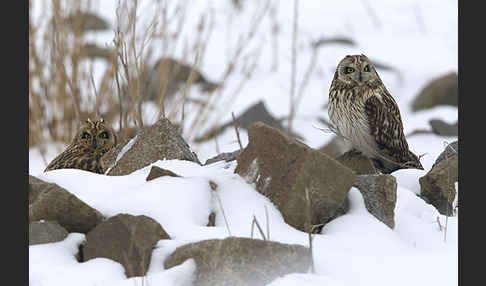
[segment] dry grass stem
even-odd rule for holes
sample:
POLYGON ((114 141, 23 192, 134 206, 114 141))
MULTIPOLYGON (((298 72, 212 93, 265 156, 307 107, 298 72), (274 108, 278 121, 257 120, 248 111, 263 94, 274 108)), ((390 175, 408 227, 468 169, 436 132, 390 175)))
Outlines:
POLYGON ((242 149, 243 151, 243 146, 241 142, 240 135, 238 127, 238 123, 235 117, 233 112, 232 111, 233 124, 237 138, 238 143, 241 151, 242 149))
POLYGON ((290 96, 289 94, 290 102, 290 106, 289 119, 287 129, 287 131, 290 135, 292 132, 292 128, 293 118, 295 114, 295 96, 296 86, 297 52, 297 40, 298 18, 298 0, 294 0, 293 19, 292 34, 291 45, 292 43, 291 54, 291 67, 290 90, 290 96))
POLYGON ((258 231, 259 229, 260 235, 261 235, 263 240, 266 241, 267 239, 258 221, 254 214, 251 227, 251 238, 253 238, 254 227, 256 224, 258 231))

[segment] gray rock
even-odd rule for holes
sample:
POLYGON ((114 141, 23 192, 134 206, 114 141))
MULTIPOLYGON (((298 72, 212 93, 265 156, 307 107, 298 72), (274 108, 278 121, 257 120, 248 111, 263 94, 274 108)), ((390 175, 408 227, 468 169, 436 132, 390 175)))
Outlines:
POLYGON ((354 185, 355 187, 359 189, 364 199, 365 206, 370 213, 392 229, 395 227, 394 216, 394 212, 397 196, 397 184, 394 176, 386 174, 380 174, 378 175, 359 175, 354 185))
POLYGON ((372 174, 377 174, 379 173, 376 169, 371 159, 370 159, 354 149, 349 151, 336 158, 337 161, 354 171, 357 175, 372 174))
POLYGON ((119 144, 106 153, 100 160, 106 175, 126 175, 151 164, 159 160, 168 160, 175 159, 192 161, 201 164, 198 159, 195 153, 192 152, 189 146, 181 136, 175 126, 171 124, 167 118, 162 118, 151 126, 143 129, 134 138, 125 141, 119 144))
POLYGON ((165 260, 164 265, 166 269, 176 266, 191 258, 195 260, 197 267, 197 271, 195 285, 202 286, 220 286, 224 285, 241 286, 254 286, 265 285, 277 278, 290 273, 306 273, 309 269, 311 260, 309 248, 299 245, 293 245, 283 244, 276 242, 244 238, 229 237, 223 240, 216 239, 212 240, 207 240, 182 246, 178 248, 165 260))
POLYGON ((445 149, 438 157, 434 163, 432 167, 432 168, 438 164, 440 162, 445 159, 456 158, 458 159, 459 153, 459 147, 458 142, 457 140, 447 145, 445 149))
POLYGON ((457 73, 453 72, 439 77, 433 80, 424 87, 419 94, 414 100, 412 104, 412 111, 418 111, 428 109, 437 106, 441 105, 445 105, 458 106, 458 80, 457 73))
POLYGON ((237 156, 243 151, 239 149, 237 150, 232 152, 228 152, 219 154, 218 155, 207 160, 204 165, 208 165, 219 161, 223 161, 228 162, 236 160, 237 156))
POLYGON ((82 33, 89 31, 103 31, 107 30, 111 27, 106 20, 99 16, 93 13, 87 12, 79 12, 79 11, 71 14, 64 20, 67 24, 70 29, 74 32, 78 31, 82 33))
MULTIPOLYGON (((285 132, 287 131, 282 124, 282 119, 278 119, 273 116, 268 110, 265 105, 263 101, 260 101, 255 104, 251 106, 240 114, 235 117, 237 124, 239 129, 244 129, 248 130, 253 123, 257 122, 261 122, 285 132)), ((223 124, 222 125, 211 130, 207 133, 200 137, 195 140, 197 142, 203 142, 215 137, 222 133, 226 128, 234 128, 234 124, 233 120, 223 124)), ((292 136, 297 138, 301 137, 297 134, 293 133, 292 136)))
POLYGON ((454 124, 450 124, 445 122, 440 119, 433 119, 429 121, 430 125, 433 133, 434 133, 441 136, 458 136, 458 121, 454 124))
POLYGON ((48 243, 62 241, 67 237, 68 233, 66 230, 55 221, 37 221, 29 223, 29 245, 48 243))
POLYGON ((29 175, 29 179, 28 194, 29 204, 33 203, 37 197, 42 191, 46 186, 47 182, 41 180, 31 175, 29 175))
MULTIPOLYGON (((244 129, 249 129, 252 123, 259 121, 277 129, 284 130, 284 128, 282 125, 281 120, 276 119, 267 109, 263 101, 260 101, 250 107, 237 117, 236 118, 238 126, 244 129)), ((224 125, 223 124, 223 128, 229 127, 234 125, 232 121, 224 125)))
POLYGON ((103 220, 103 216, 95 209, 91 207, 69 192, 56 184, 44 182, 34 177, 29 178, 29 222, 44 220, 51 221, 56 221, 69 232, 87 233, 103 220))
POLYGON ((160 239, 171 239, 158 222, 147 216, 134 216, 126 214, 119 214, 104 221, 86 235, 86 242, 83 248, 83 253, 85 261, 95 258, 100 257, 111 259, 118 262, 124 266, 127 277, 144 276, 149 268, 153 248, 160 239))
POLYGON ((458 156, 453 156, 448 159, 444 158, 435 164, 427 174, 419 179, 420 187, 420 196, 426 198, 426 201, 434 206, 442 215, 453 216, 453 203, 456 195, 455 184, 458 180, 458 156))
POLYGON ((202 92, 211 93, 221 86, 219 84, 211 81, 196 67, 190 64, 168 57, 163 57, 156 61, 152 68, 147 73, 146 80, 147 89, 145 93, 149 100, 156 102, 160 101, 160 96, 164 93, 164 100, 170 98, 174 97, 175 94, 183 89, 187 83, 198 86, 202 92))
POLYGON ((257 190, 271 200, 277 207, 282 214, 286 223, 306 233, 312 225, 324 224, 334 218, 343 208, 348 192, 355 180, 356 176, 353 171, 321 152, 291 138, 279 130, 257 121, 249 129, 249 144, 238 157, 235 172, 241 176, 250 184, 255 184, 257 190), (309 195, 310 205, 306 197, 306 189, 309 195))
POLYGON ((209 227, 214 227, 215 225, 216 217, 216 213, 213 212, 212 211, 208 217, 208 222, 206 226, 209 227))
POLYGON ((328 143, 320 148, 319 147, 319 151, 323 152, 327 155, 333 158, 336 158, 351 150, 351 145, 342 138, 337 136, 333 136, 335 137, 328 143))
POLYGON ((156 166, 152 166, 152 167, 148 176, 147 175, 146 181, 148 181, 161 177, 166 176, 177 177, 181 177, 169 170, 164 169, 156 166))
POLYGON ((106 48, 98 45, 94 43, 85 43, 82 48, 81 51, 81 57, 91 59, 93 60, 98 59, 102 59, 108 62, 112 61, 115 54, 114 50, 110 48, 106 48))

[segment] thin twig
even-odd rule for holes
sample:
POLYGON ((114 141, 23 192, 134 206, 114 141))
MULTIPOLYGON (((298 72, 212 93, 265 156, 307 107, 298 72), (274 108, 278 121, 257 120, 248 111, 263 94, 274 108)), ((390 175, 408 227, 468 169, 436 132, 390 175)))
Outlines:
POLYGON ((264 241, 268 240, 267 239, 262 229, 259 224, 257 219, 256 218, 254 214, 253 217, 251 229, 251 236, 253 239, 253 233, 254 225, 256 225, 264 241))
POLYGON ((381 26, 380 20, 379 19, 371 6, 368 2, 367 0, 362 0, 364 6, 369 15, 373 22, 376 28, 380 28, 381 26))
POLYGON ((229 224, 226 217, 224 210, 223 205, 220 198, 218 193, 217 192, 215 188, 213 191, 217 199, 223 216, 225 223, 229 236, 232 236, 230 229, 229 224))
POLYGON ((240 150, 243 150, 243 146, 241 142, 240 136, 238 128, 238 124, 233 112, 232 111, 232 116, 235 130, 239 146, 240 146, 240 150))
POLYGON ((288 125, 287 130, 290 135, 292 133, 292 129, 293 119, 295 112, 295 104, 294 106, 295 101, 294 96, 295 98, 296 84, 296 76, 297 54, 297 39, 298 17, 298 0, 294 0, 293 19, 292 42, 292 46, 291 53, 292 51, 291 62, 290 95, 290 108, 288 125))

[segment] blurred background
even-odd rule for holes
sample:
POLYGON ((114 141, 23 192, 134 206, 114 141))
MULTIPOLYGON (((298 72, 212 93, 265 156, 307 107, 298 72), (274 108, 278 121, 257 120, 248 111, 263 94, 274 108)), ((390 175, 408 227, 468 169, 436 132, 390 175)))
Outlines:
MULTIPOLYGON (((374 62, 384 83, 399 105, 410 149, 417 154, 441 153, 445 143, 457 140, 457 65, 458 57, 457 0, 405 0, 401 1, 369 0, 330 1, 320 0, 183 0, 159 1, 155 0, 119 1, 29 0, 29 173, 40 172, 70 141, 80 120, 102 117, 112 125, 122 139, 130 138, 141 128, 152 124, 163 115, 179 126, 182 135, 203 162, 218 153, 239 149, 234 122, 236 122, 243 146, 247 144, 247 128, 253 121, 263 121, 332 156, 345 152, 350 147, 327 131, 328 116, 327 111, 328 91, 337 63, 347 54, 365 54, 374 62)), ((427 170, 436 156, 425 156, 423 164, 427 170)))

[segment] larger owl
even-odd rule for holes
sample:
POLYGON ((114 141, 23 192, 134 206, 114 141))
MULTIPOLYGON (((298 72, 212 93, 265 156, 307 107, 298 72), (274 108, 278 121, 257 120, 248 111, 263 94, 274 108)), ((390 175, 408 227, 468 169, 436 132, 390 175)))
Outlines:
POLYGON ((404 134, 402 121, 397 104, 382 82, 374 66, 365 55, 348 55, 338 63, 329 92, 329 102, 328 111, 330 119, 339 135, 350 141, 354 148, 372 160, 375 166, 384 173, 388 174, 399 169, 406 169, 410 168, 423 169, 418 157, 410 151, 404 134))
POLYGON ((109 150, 115 146, 117 142, 117 138, 113 129, 105 123, 103 119, 93 121, 89 120, 82 122, 77 132, 69 146, 64 151, 51 161, 44 171, 45 172, 50 170, 70 168, 79 169, 101 174, 104 172, 100 162, 101 157, 109 150))

